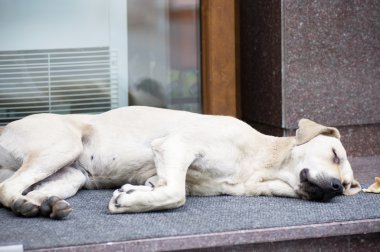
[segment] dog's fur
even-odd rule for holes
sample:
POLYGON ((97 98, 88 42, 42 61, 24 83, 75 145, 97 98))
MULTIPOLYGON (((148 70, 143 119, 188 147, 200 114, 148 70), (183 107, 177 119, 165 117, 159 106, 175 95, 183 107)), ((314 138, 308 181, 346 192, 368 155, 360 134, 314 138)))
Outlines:
POLYGON ((98 115, 72 115, 36 114, 8 124, 0 135, 0 179, 4 180, 0 185, 0 202, 6 207, 10 208, 17 214, 25 216, 45 215, 54 218, 63 218, 70 213, 72 207, 63 199, 73 196, 79 189, 118 188, 109 203, 109 212, 114 213, 137 212, 180 207, 184 204, 186 195, 266 195, 295 197, 312 200, 329 200, 337 194, 353 195, 361 190, 359 183, 355 179, 345 151, 339 139, 340 135, 336 128, 326 127, 306 119, 301 120, 295 137, 274 137, 261 134, 242 121, 231 117, 203 115, 187 112, 135 106, 112 110, 98 115))

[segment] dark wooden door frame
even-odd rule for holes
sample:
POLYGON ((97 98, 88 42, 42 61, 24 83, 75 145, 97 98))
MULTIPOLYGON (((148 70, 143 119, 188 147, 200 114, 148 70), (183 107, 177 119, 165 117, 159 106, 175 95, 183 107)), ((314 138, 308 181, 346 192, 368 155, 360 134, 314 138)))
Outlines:
POLYGON ((203 112, 206 114, 212 114, 227 115, 239 117, 240 113, 238 67, 238 40, 237 9, 238 0, 200 0, 201 12, 201 51, 202 69, 202 84, 203 112))

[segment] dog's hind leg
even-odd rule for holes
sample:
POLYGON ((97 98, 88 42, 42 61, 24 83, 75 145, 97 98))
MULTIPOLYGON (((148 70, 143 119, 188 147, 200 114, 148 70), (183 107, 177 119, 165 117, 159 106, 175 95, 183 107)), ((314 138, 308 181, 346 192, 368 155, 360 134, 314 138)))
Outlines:
POLYGON ((19 215, 30 216, 39 209, 41 215, 55 219, 61 219, 69 215, 72 209, 69 203, 64 200, 76 194, 79 189, 82 188, 86 180, 86 176, 82 172, 75 168, 68 165, 46 179, 33 186, 32 190, 25 195, 17 199, 12 206, 12 210, 19 215))
MULTIPOLYGON (((45 179, 75 161, 82 151, 82 146, 81 142, 77 143, 73 141, 73 145, 69 142, 63 143, 53 143, 56 145, 48 146, 45 149, 30 151, 24 159, 21 167, 9 178, 4 181, 0 184, 0 201, 5 207, 9 207, 18 213, 19 205, 15 203, 19 203, 18 199, 23 197, 22 195, 24 191, 37 183, 45 179)), ((39 211, 33 210, 29 215, 37 214, 39 211)), ((30 202, 38 207, 38 202, 30 202)))
POLYGON ((126 191, 122 188, 128 188, 127 184, 120 189, 115 191, 113 196, 109 204, 110 213, 137 212, 174 208, 182 206, 185 202, 186 190, 185 186, 186 174, 189 166, 196 158, 195 152, 189 148, 180 136, 171 136, 167 138, 161 138, 153 141, 151 145, 154 155, 154 159, 158 180, 152 187, 148 185, 143 186, 144 190, 140 190, 126 191))
POLYGON ((73 148, 73 150, 66 150, 66 153, 57 152, 57 154, 42 155, 44 154, 31 155, 25 159, 22 166, 9 178, 0 184, 0 200, 3 205, 12 209, 17 214, 31 217, 37 215, 39 211, 38 211, 40 202, 38 201, 25 200, 25 196, 22 195, 28 189, 52 175, 64 167, 72 163, 78 156, 79 152, 73 148))

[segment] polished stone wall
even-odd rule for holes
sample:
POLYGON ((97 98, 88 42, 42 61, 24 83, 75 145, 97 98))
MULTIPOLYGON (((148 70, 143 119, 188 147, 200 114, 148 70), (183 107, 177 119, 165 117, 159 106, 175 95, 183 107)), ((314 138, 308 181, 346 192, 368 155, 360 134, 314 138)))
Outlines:
POLYGON ((282 99, 281 72, 281 2, 277 0, 268 0, 264 1, 240 1, 240 56, 241 60, 240 69, 241 94, 242 116, 249 120, 253 118, 255 122, 263 122, 270 125, 281 125, 281 120, 282 111, 281 107, 282 99), (255 106, 258 102, 261 106, 255 106))
POLYGON ((294 134, 298 120, 305 117, 327 125, 339 127, 342 134, 342 140, 351 155, 355 156, 372 155, 380 155, 380 1, 372 0, 270 0, 256 0, 254 1, 240 1, 240 22, 241 88, 242 118, 265 133, 280 135, 294 134))
POLYGON ((352 0, 316 0, 312 1, 294 0, 283 0, 283 7, 283 54, 284 77, 283 82, 285 106, 284 123, 285 128, 295 128, 297 118, 304 116, 336 126, 380 123, 380 5, 380 1, 352 0))

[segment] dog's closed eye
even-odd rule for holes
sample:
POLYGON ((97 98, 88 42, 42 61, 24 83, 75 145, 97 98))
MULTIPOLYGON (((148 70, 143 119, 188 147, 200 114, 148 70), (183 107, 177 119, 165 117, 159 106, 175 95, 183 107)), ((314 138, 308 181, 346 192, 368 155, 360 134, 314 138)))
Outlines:
POLYGON ((334 155, 333 160, 334 163, 336 164, 340 164, 340 159, 337 154, 335 149, 333 147, 332 151, 334 155))

